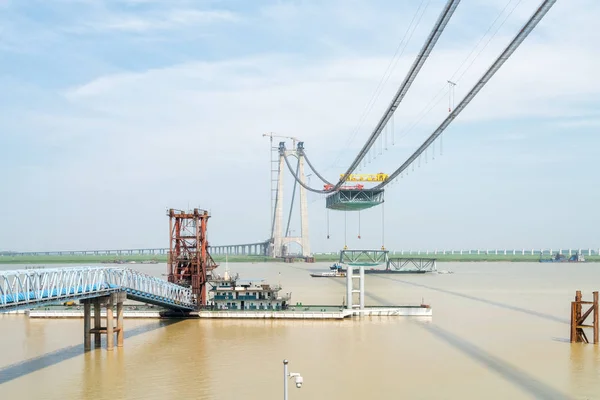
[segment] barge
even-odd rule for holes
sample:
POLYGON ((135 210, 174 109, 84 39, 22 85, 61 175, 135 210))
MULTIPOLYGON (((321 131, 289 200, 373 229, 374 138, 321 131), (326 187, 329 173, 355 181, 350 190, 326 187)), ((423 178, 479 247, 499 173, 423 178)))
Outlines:
POLYGON ((557 253, 550 258, 548 259, 540 258, 539 261, 541 263, 567 262, 586 262, 585 258, 584 258, 583 254, 582 254, 578 252, 568 258, 564 255, 560 253, 557 253))

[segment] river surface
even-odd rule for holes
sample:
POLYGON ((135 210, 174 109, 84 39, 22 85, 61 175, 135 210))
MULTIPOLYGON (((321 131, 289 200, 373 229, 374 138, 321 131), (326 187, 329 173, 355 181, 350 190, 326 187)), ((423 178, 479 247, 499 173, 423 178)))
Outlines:
MULTIPOLYGON (((592 290, 600 290, 600 264, 480 263, 439 263, 437 268, 454 271, 450 274, 378 276, 366 275, 366 305, 431 304, 434 317, 377 317, 337 321, 209 320, 158 321, 125 319, 126 338, 124 347, 109 353, 104 349, 83 353, 83 320, 31 320, 23 315, 0 315, 0 399, 244 399, 283 399, 283 359, 289 359, 290 372, 300 372, 304 378, 304 386, 298 390, 290 380, 289 399, 600 399, 600 346, 568 343, 570 302, 577 290, 583 290, 585 299, 591 300, 592 290)), ((341 304, 344 296, 344 279, 310 277, 308 272, 327 269, 329 264, 270 264, 230 263, 230 270, 250 279, 265 278, 272 283, 282 283, 285 292, 292 292, 292 304, 341 304)), ((166 265, 137 265, 126 265, 159 277, 166 269, 166 265)), ((0 265, 0 269, 16 269, 24 266, 0 265)))

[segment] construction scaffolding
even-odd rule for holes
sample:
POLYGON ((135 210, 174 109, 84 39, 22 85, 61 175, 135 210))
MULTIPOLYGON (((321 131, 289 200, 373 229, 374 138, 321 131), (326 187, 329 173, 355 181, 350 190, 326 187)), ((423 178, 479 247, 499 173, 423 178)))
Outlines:
POLYGON ((169 218, 170 245, 168 259, 168 281, 186 287, 191 287, 193 298, 197 305, 201 306, 206 304, 207 295, 206 290, 207 281, 212 271, 217 265, 208 252, 207 223, 209 216, 208 211, 196 209, 186 212, 169 208, 168 214, 169 218))

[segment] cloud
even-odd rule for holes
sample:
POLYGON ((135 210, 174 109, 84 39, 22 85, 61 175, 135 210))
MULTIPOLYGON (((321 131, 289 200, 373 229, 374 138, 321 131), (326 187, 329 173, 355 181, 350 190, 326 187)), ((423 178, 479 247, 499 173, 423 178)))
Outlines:
POLYGON ((192 9, 175 9, 162 13, 154 13, 144 16, 120 13, 112 13, 100 19, 84 21, 69 30, 78 32, 91 31, 99 32, 106 31, 117 31, 133 33, 142 33, 160 30, 168 30, 189 27, 195 25, 204 25, 222 22, 235 22, 239 20, 239 16, 232 12, 223 10, 211 10, 203 11, 192 9))

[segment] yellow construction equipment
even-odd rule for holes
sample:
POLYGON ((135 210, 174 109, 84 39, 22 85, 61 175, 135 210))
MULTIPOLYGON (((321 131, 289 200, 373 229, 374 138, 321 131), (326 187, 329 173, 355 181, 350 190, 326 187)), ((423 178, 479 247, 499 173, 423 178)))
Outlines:
MULTIPOLYGON (((374 174, 350 174, 346 181, 363 182, 382 182, 387 180, 389 174, 381 173, 374 174)), ((339 179, 342 179, 346 176, 343 174, 341 174, 339 179)))

